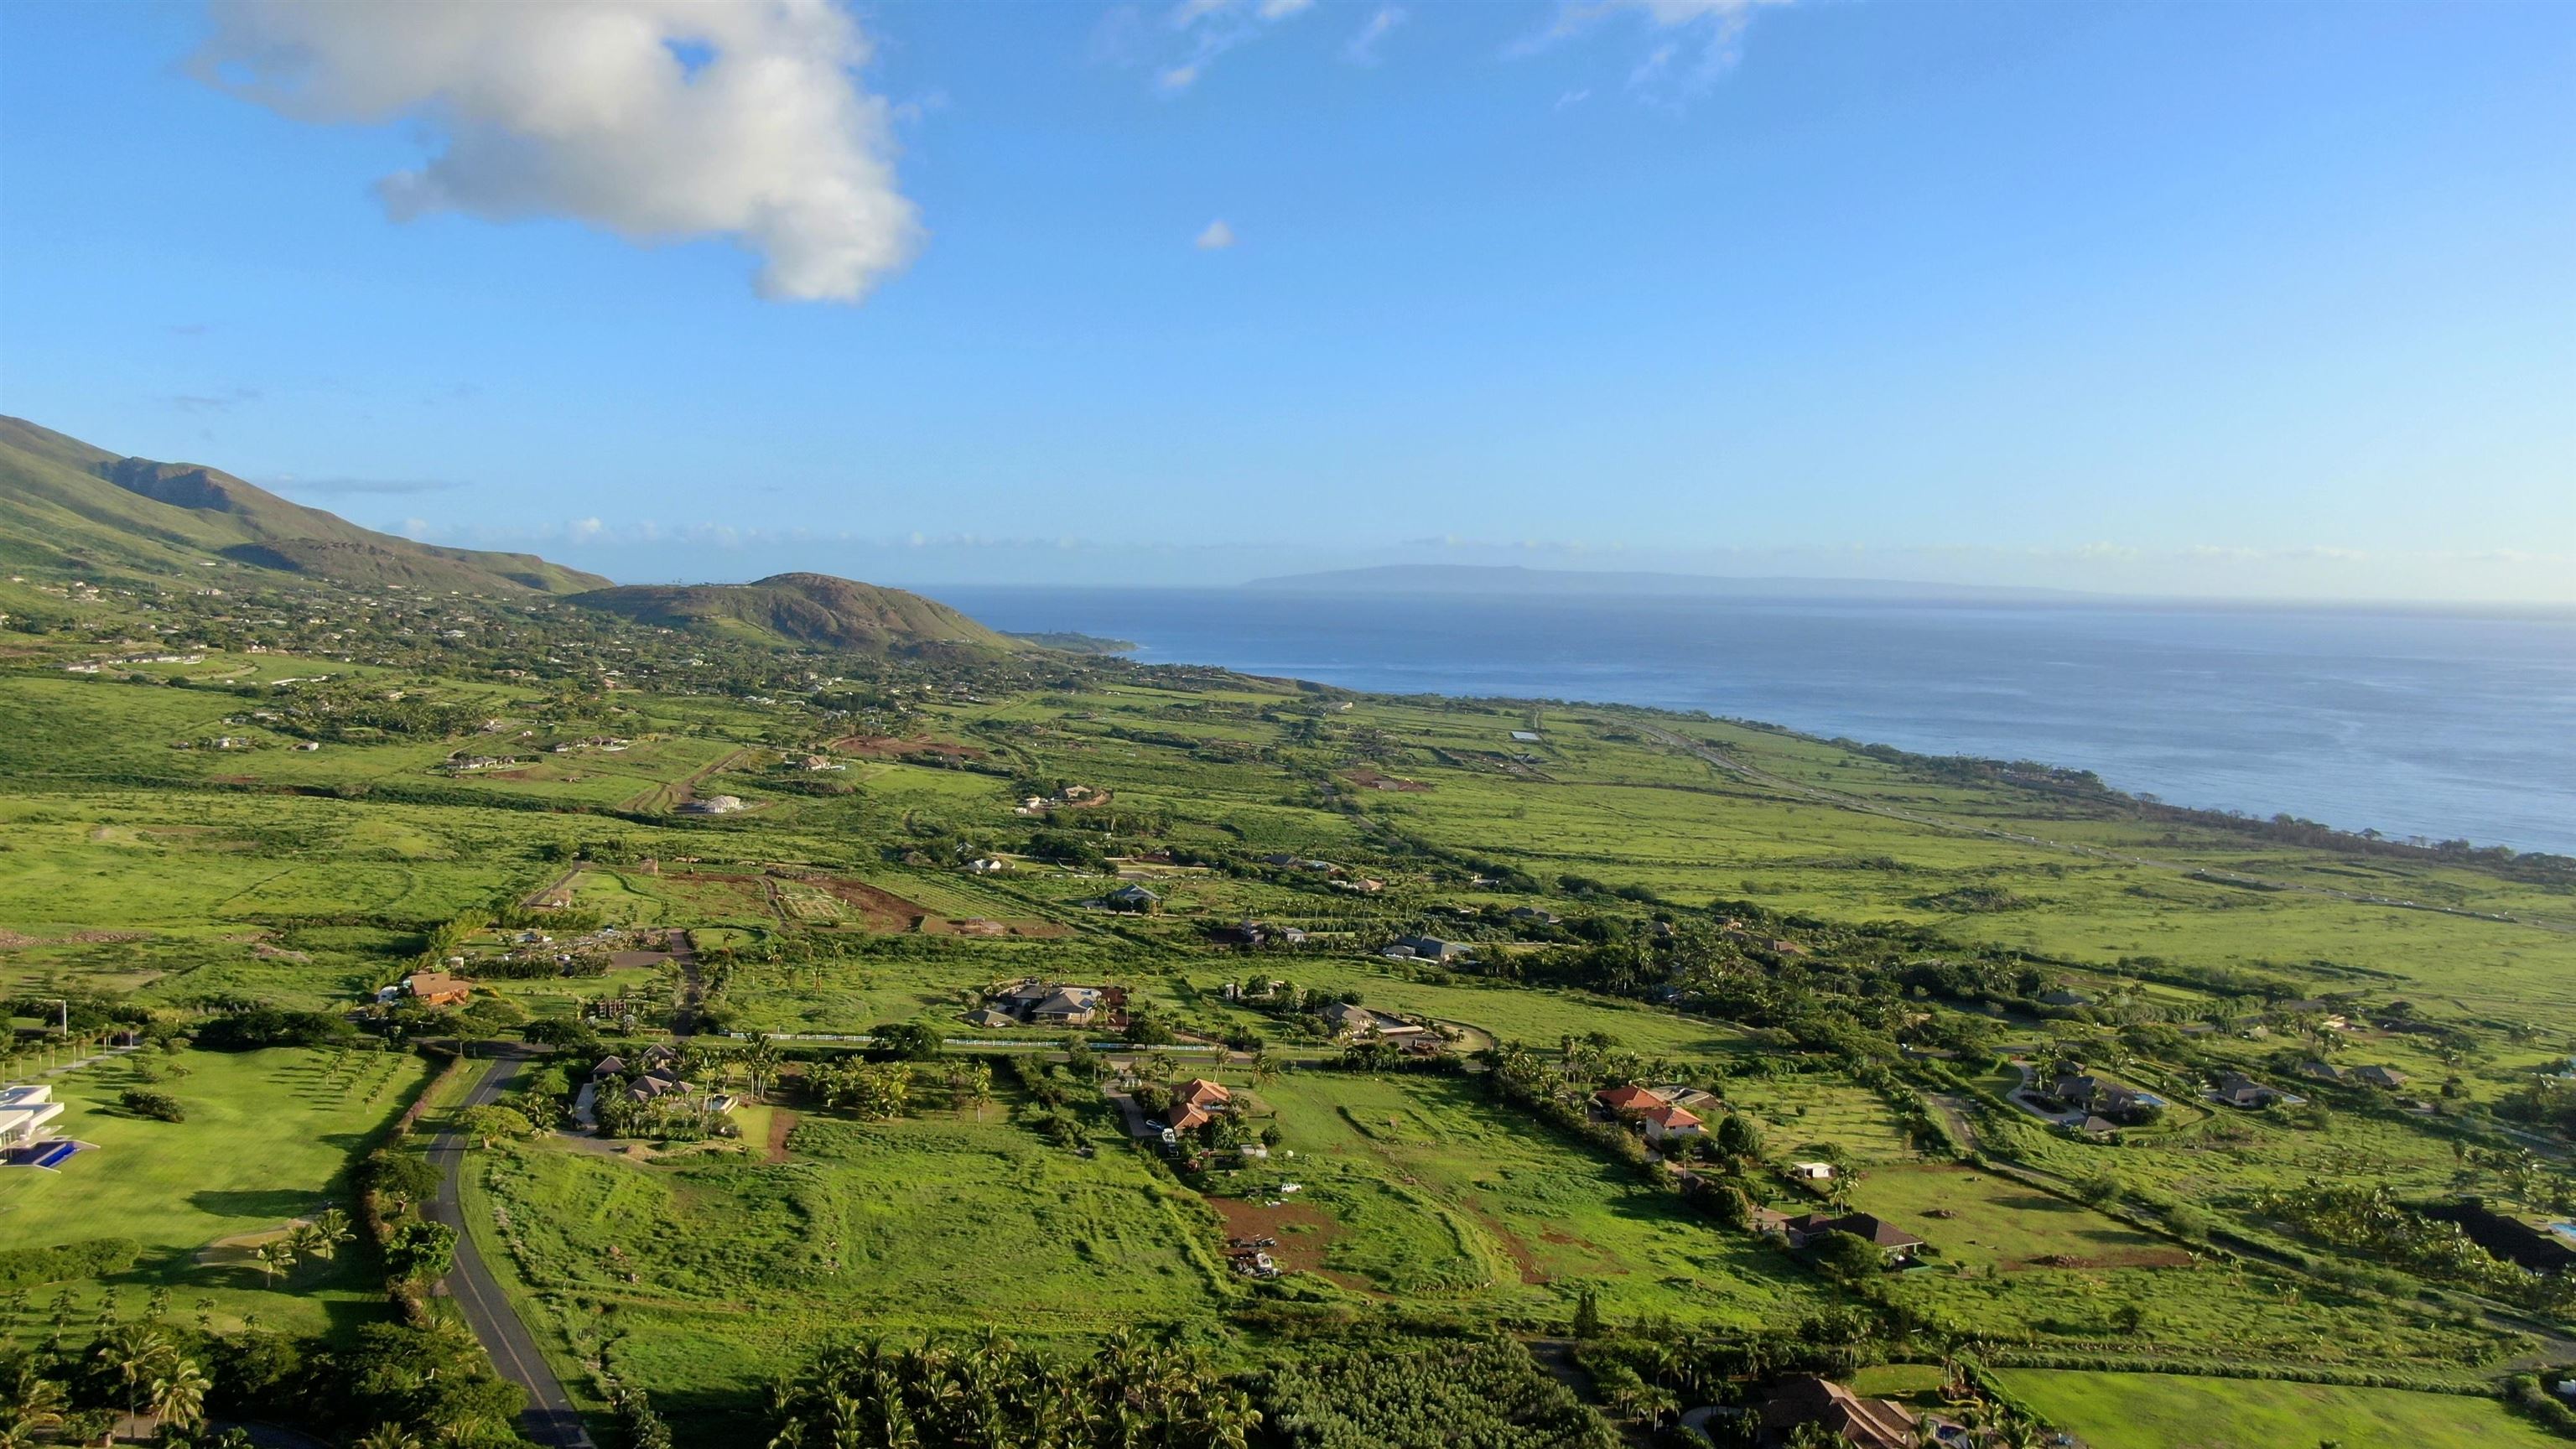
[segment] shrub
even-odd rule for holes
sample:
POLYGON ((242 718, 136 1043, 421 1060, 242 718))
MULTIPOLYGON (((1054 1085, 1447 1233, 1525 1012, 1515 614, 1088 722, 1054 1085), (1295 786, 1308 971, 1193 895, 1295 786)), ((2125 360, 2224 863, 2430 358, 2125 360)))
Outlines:
POLYGON ((173 1123, 183 1122, 186 1117, 185 1107, 179 1100, 167 1093, 145 1088, 132 1088, 123 1092, 119 1100, 124 1108, 139 1115, 173 1123))
POLYGON ((0 1249, 0 1289, 16 1289, 62 1281, 100 1277, 130 1269, 143 1251, 140 1242, 126 1238, 99 1238, 49 1246, 0 1249))

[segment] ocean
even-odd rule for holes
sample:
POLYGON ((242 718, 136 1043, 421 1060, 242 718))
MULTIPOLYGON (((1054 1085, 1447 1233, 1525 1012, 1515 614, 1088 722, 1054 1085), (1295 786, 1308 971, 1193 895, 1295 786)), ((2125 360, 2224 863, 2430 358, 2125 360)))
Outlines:
POLYGON ((2450 612, 2233 606, 1915 603, 1726 597, 1362 595, 1281 590, 932 587, 925 591, 1002 630, 1067 630, 1137 641, 1140 662, 1205 664, 1381 692, 1557 698, 1695 710, 1924 752, 2026 759, 2093 771, 2114 787, 2188 806, 2299 816, 2347 829, 2576 854, 2576 615, 2486 616, 2450 612))

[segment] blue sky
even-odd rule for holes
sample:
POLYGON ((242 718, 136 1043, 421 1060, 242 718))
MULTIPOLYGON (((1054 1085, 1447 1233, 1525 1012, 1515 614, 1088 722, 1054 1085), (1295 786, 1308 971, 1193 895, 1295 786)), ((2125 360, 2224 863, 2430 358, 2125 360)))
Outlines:
POLYGON ((599 6, 464 7, 451 50, 396 32, 430 7, 13 3, 0 10, 0 407, 124 452, 209 462, 362 521, 448 542, 534 548, 626 579, 735 578, 802 566, 897 582, 1224 581, 1292 569, 1409 560, 1924 578, 2229 595, 2576 600, 2576 6, 2557 4, 1530 3, 734 6, 726 35, 699 38, 670 0, 626 12, 669 46, 667 87, 629 87, 591 34, 535 24, 599 6), (320 59, 289 86, 256 65, 283 36, 320 59), (736 59, 793 61, 794 95, 761 96, 736 59))

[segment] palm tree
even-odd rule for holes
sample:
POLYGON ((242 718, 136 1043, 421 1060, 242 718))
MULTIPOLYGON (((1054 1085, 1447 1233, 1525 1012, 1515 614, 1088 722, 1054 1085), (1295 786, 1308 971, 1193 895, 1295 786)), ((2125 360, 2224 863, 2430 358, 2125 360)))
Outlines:
POLYGON ((1281 1074, 1284 1067, 1284 1059, 1275 1051, 1265 1047, 1255 1054, 1250 1065, 1251 1077, 1256 1086, 1267 1086, 1281 1074))
POLYGON ((99 1340, 93 1355, 102 1371, 124 1388, 128 1417, 140 1415, 148 1385, 171 1370, 177 1357, 168 1339, 157 1330, 136 1324, 113 1329, 99 1340))
POLYGON ((756 1041, 742 1056, 741 1064, 748 1077, 751 1093, 755 1100, 765 1100, 766 1087, 775 1078, 782 1061, 775 1046, 767 1038, 756 1041))
POLYGON ((37 1442, 38 1437, 60 1424, 69 1402, 62 1384, 39 1375, 32 1362, 21 1362, 14 1378, 0 1398, 0 1449, 19 1449, 37 1442))
POLYGON ((184 1428, 193 1427, 204 1420, 204 1401, 211 1384, 194 1361, 175 1357, 147 1386, 146 1406, 157 1424, 174 1424, 184 1428))
POLYGON ((353 1443, 353 1449, 422 1449, 420 1440, 405 1428, 395 1423, 383 1423, 353 1443))
POLYGON ((297 1261, 296 1248, 291 1236, 272 1238, 260 1244, 255 1251, 255 1256, 267 1281, 273 1284, 279 1274, 291 1271, 297 1261))

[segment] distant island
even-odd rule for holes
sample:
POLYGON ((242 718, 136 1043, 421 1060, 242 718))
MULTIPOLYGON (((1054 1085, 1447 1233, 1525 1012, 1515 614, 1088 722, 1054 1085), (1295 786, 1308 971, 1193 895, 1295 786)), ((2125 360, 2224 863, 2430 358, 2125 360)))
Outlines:
POLYGON ((1094 655, 1116 655, 1136 652, 1140 645, 1134 641, 1096 636, 1072 631, 1043 631, 1027 632, 1003 631, 1006 637, 1043 648, 1070 653, 1094 655))
POLYGON ((1621 596, 1895 599, 1953 602, 2040 603, 2101 599, 2100 595, 2042 588, 1873 579, 1776 576, 1740 577, 1638 571, 1554 570, 1512 566, 1430 564, 1377 566, 1257 578, 1241 586, 1251 590, 1301 592, 1355 592, 1470 595, 1621 596))

